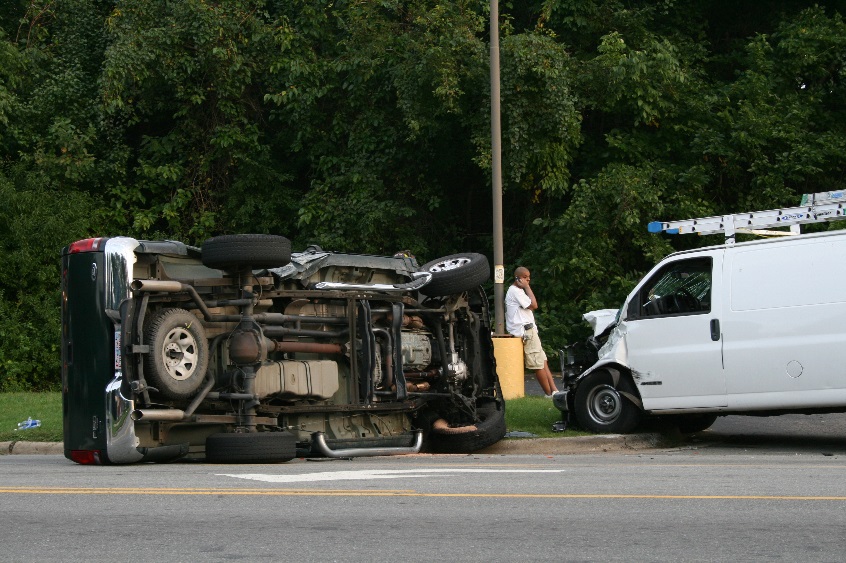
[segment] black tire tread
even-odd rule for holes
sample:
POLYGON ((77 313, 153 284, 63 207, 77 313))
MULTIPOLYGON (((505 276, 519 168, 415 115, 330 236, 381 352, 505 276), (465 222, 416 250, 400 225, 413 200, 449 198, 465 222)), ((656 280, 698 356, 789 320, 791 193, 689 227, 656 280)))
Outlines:
POLYGON ((238 234, 236 235, 223 235, 207 239, 202 246, 202 260, 204 265, 216 269, 263 268, 281 267, 290 263, 291 255, 291 243, 289 239, 278 235, 256 234, 238 234))
MULTIPOLYGON (((621 394, 622 405, 623 409, 618 418, 612 423, 601 425, 592 420, 589 414, 586 399, 593 387, 602 383, 612 384, 613 380, 610 373, 600 370, 589 374, 577 387, 574 404, 576 418, 580 426, 585 429, 597 433, 615 433, 624 434, 632 432, 642 420, 642 411, 625 396, 621 394)), ((622 376, 617 385, 617 390, 634 394, 636 391, 625 376, 622 376)))
POLYGON ((429 268, 443 261, 460 258, 469 258, 470 260, 465 266, 451 270, 434 272, 431 281, 419 291, 424 294, 431 297, 444 296, 461 293, 467 291, 485 283, 490 277, 490 268, 488 259, 485 255, 476 253, 460 253, 443 257, 425 264, 421 267, 421 271, 429 271, 429 268))
POLYGON ((506 435, 505 408, 504 402, 489 401, 478 406, 477 412, 482 420, 476 424, 477 431, 459 434, 442 434, 428 433, 430 450, 441 453, 471 453, 483 449, 496 443, 506 435))
POLYGON ((286 431, 281 432, 225 433, 219 433, 211 435, 206 438, 206 461, 210 463, 278 463, 290 461, 296 457, 296 439, 294 435, 286 431))
POLYGON ((710 428, 714 423, 718 417, 716 414, 694 414, 690 415, 679 415, 676 417, 679 430, 681 434, 693 434, 710 428))
POLYGON ((169 308, 160 310, 150 317, 145 324, 145 342, 150 345, 150 352, 144 358, 144 372, 147 383, 158 390, 161 394, 171 399, 187 399, 193 396, 203 384, 208 364, 208 343, 202 323, 196 316, 186 310, 178 308, 169 308), (185 326, 193 335, 196 341, 198 349, 198 363, 190 377, 183 380, 174 380, 166 371, 161 354, 161 344, 158 339, 177 326, 185 326))

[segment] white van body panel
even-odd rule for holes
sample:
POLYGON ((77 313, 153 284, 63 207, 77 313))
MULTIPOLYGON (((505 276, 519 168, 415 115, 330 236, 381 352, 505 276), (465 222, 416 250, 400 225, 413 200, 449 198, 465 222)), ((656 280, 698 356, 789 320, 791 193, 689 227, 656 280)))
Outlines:
POLYGON ((660 262, 627 297, 620 320, 599 352, 599 360, 583 376, 606 365, 630 369, 646 411, 656 413, 773 411, 811 409, 846 409, 846 231, 830 232, 720 246, 672 254, 660 262), (651 301, 656 301, 664 279, 678 280, 679 287, 699 274, 705 275, 710 260, 710 295, 704 288, 696 308, 646 313, 651 301), (698 274, 686 272, 693 263, 698 274))
POLYGON ((846 405, 846 296, 846 235, 792 239, 777 245, 738 248, 728 254, 726 273, 732 283, 723 317, 724 348, 729 405, 733 408, 767 408, 771 405, 790 407, 824 407, 846 405))

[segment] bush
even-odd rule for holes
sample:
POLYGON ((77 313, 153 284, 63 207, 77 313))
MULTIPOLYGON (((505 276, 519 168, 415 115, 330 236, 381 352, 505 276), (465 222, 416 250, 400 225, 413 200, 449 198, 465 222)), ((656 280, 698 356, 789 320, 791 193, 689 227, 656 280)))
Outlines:
POLYGON ((0 391, 45 390, 58 390, 60 385, 60 324, 61 320, 60 257, 61 249, 71 241, 84 237, 92 215, 93 203, 89 197, 78 192, 64 193, 49 189, 18 189, 6 178, 0 176, 0 246, 0 391))

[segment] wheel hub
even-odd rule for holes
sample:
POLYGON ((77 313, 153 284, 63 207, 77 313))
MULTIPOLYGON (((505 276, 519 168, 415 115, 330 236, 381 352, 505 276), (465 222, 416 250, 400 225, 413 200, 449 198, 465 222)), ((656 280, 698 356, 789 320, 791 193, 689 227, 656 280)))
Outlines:
POLYGON ((615 408, 615 402, 612 397, 607 396, 603 396, 600 402, 599 408, 603 413, 607 415, 613 412, 615 408))
POLYGON ((184 356, 184 354, 177 344, 173 343, 168 343, 165 348, 165 355, 168 366, 174 366, 178 365, 184 356))

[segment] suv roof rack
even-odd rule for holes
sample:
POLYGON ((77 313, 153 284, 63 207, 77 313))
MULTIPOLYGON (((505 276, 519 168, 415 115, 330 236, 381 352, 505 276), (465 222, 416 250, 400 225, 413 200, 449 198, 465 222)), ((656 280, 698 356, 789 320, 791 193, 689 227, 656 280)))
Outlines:
POLYGON ((656 221, 648 223, 648 231, 652 233, 683 234, 694 234, 704 235, 725 233, 726 244, 733 244, 737 232, 767 236, 779 236, 799 234, 799 225, 846 219, 846 191, 832 191, 802 195, 801 206, 770 210, 739 213, 726 215, 666 222, 656 221), (790 232, 762 230, 772 227, 791 227, 790 232))

